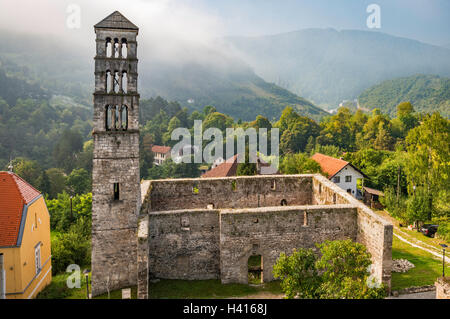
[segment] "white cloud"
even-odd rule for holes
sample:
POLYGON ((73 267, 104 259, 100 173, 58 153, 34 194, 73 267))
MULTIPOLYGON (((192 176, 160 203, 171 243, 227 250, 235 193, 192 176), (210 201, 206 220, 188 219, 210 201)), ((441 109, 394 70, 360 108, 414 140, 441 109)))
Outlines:
POLYGON ((220 18, 191 5, 185 5, 183 1, 171 0, 70 0, 0 0, 0 29, 16 31, 23 33, 27 33, 61 37, 79 48, 91 46, 94 36, 93 26, 111 13, 117 10, 140 28, 140 45, 143 45, 145 50, 168 58, 175 53, 179 55, 180 47, 187 45, 201 46, 208 46, 211 41, 222 34, 220 18), (69 15, 66 11, 67 7, 72 4, 80 5, 81 11, 81 29, 68 29, 66 21, 69 15))

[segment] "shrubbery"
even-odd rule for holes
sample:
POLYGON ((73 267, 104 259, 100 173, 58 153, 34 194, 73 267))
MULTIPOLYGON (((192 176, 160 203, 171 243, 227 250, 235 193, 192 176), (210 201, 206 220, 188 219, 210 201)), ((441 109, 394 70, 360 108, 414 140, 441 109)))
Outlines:
POLYGON ((446 221, 448 222, 443 222, 439 223, 439 226, 437 232, 438 237, 443 239, 448 242, 450 241, 450 221, 446 221))
POLYGON ((53 274, 64 272, 69 264, 85 265, 90 264, 91 248, 91 239, 92 195, 91 193, 76 196, 72 198, 72 208, 71 210, 70 196, 66 193, 58 194, 57 199, 47 200, 47 205, 51 218, 51 229, 57 232, 52 239, 52 264, 53 274))
POLYGON ((320 249, 320 259, 316 254, 313 249, 305 249, 301 248, 294 251, 292 255, 288 256, 282 253, 274 266, 274 278, 281 278, 281 286, 287 298, 330 299, 376 299, 385 297, 385 290, 382 284, 376 285, 373 281, 368 270, 371 264, 370 254, 362 244, 356 243, 349 240, 337 240, 335 241, 326 241, 316 247, 320 249))
POLYGON ((90 221, 82 218, 70 228, 68 232, 60 233, 55 236, 52 240, 52 270, 53 274, 65 272, 68 265, 72 264, 85 265, 90 264, 91 250, 90 234, 86 236, 85 230, 90 229, 90 221))

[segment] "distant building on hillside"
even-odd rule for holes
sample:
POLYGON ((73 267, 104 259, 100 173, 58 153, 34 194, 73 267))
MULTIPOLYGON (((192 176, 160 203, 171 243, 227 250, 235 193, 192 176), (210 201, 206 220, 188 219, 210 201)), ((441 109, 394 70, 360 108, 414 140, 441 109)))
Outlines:
POLYGON ((361 180, 361 185, 363 185, 363 179, 366 177, 363 173, 350 163, 341 159, 334 158, 320 153, 315 153, 312 157, 320 166, 323 172, 327 174, 329 179, 353 196, 358 199, 362 199, 362 192, 357 187, 358 180, 361 180))
POLYGON ((0 254, 3 254, 6 283, 6 299, 32 299, 52 281, 51 262, 50 218, 44 198, 41 193, 17 175, 11 172, 0 172, 0 254))
MULTIPOLYGON (((238 163, 237 159, 238 155, 237 153, 236 155, 228 159, 222 163, 214 167, 214 165, 210 170, 205 173, 200 176, 204 178, 217 177, 223 177, 236 176, 237 172, 238 163)), ((271 167, 270 164, 265 162, 258 155, 256 164, 257 168, 257 175, 266 175, 271 175, 278 174, 278 170, 271 167), (261 171, 264 166, 264 174, 261 171)))
POLYGON ((152 145, 152 149, 151 149, 154 155, 154 164, 157 165, 162 165, 164 161, 170 158, 171 147, 168 146, 152 145))

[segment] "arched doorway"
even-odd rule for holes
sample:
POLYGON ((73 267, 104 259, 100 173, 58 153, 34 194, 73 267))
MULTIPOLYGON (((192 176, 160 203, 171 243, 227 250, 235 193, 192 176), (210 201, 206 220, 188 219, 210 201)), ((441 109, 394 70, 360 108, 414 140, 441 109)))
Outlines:
POLYGON ((251 255, 248 260, 248 283, 251 284, 259 284, 263 283, 263 259, 261 255, 251 255))

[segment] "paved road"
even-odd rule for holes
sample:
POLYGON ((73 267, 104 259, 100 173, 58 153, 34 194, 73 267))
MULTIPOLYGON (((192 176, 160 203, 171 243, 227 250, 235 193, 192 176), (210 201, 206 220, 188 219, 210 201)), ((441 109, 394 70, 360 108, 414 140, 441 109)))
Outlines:
POLYGON ((409 294, 403 294, 396 297, 391 296, 386 298, 387 299, 436 299, 436 291, 430 291, 426 292, 417 293, 409 294))

